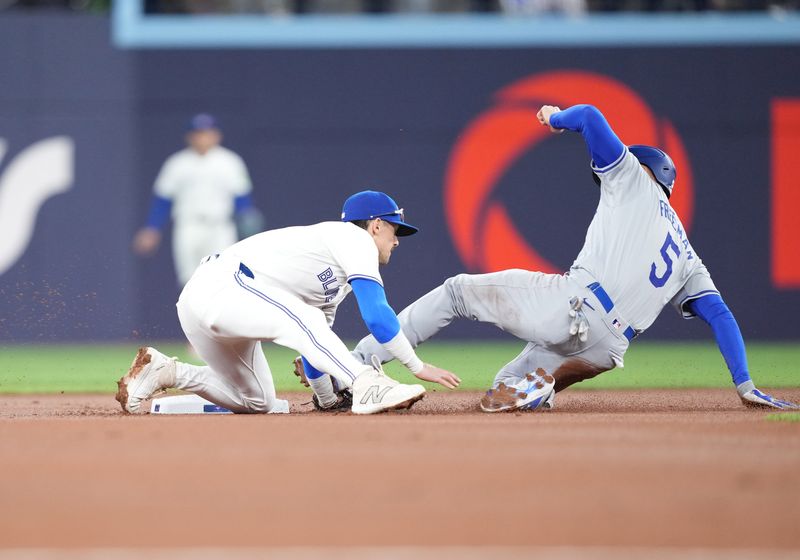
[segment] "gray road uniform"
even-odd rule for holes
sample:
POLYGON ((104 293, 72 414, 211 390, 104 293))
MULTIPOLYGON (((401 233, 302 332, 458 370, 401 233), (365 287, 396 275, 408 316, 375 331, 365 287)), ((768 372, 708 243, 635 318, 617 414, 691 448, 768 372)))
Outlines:
MULTIPOLYGON (((670 303, 686 318, 693 317, 687 302, 707 294, 718 292, 706 268, 688 240, 684 229, 665 194, 643 169, 635 156, 626 148, 617 160, 604 168, 592 167, 601 181, 601 195, 596 213, 589 227, 583 247, 568 273, 561 275, 514 269, 479 275, 462 274, 451 278, 404 309, 399 315, 402 329, 414 347, 430 338, 457 317, 490 323, 529 343, 520 354, 497 373, 494 383, 512 384, 539 367, 556 377, 556 390, 615 367, 623 367, 623 358, 631 340, 650 326, 666 304, 670 303)), ((366 364, 374 353, 384 362, 393 359, 371 335, 359 342, 353 354, 366 364)))

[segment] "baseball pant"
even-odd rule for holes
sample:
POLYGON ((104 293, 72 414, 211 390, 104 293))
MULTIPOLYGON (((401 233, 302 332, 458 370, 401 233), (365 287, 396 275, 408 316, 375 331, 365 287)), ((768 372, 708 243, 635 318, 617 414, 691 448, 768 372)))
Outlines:
POLYGON ((208 255, 221 252, 237 241, 236 224, 230 220, 197 220, 184 218, 175 222, 173 230, 173 259, 178 282, 181 287, 188 282, 201 260, 208 255))
POLYGON ((200 265, 182 292, 177 305, 179 320, 189 341, 207 366, 180 364, 176 375, 178 388, 190 391, 235 412, 269 412, 275 404, 275 389, 270 369, 261 347, 261 341, 270 341, 293 349, 304 356, 317 370, 329 372, 346 386, 350 386, 357 375, 369 368, 352 357, 344 344, 330 328, 322 311, 307 304, 286 291, 259 281, 247 267, 232 257, 223 255, 200 265))
MULTIPOLYGON (((494 385, 502 381, 508 385, 514 384, 527 374, 541 368, 551 375, 564 368, 581 369, 594 374, 623 365, 622 358, 629 343, 617 328, 610 326, 612 321, 587 287, 569 276, 513 269, 494 273, 474 275, 462 274, 451 278, 404 309, 398 316, 402 330, 414 347, 433 336, 456 318, 463 318, 492 324, 528 343, 519 355, 495 374, 494 385), (569 301, 574 296, 585 298, 584 312, 589 325, 588 337, 585 342, 569 334, 569 301)), ((371 335, 360 341, 352 354, 363 363, 368 363, 373 354, 384 362, 393 359, 371 335)))

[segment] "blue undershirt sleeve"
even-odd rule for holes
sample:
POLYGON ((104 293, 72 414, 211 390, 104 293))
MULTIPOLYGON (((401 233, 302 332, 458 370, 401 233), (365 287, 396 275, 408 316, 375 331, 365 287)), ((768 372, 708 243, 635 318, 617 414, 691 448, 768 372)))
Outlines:
POLYGON ((249 194, 239 196, 235 197, 234 202, 234 214, 238 214, 253 207, 252 196, 249 194))
POLYGON ((602 113, 592 105, 582 104, 573 106, 552 115, 549 123, 555 128, 565 129, 581 133, 596 167, 603 168, 618 160, 626 147, 616 135, 602 113))
POLYGON ((714 332, 717 343, 732 377, 733 382, 737 387, 743 383, 750 380, 744 342, 738 325, 732 313, 718 294, 709 294, 689 302, 691 309, 696 315, 709 324, 714 332))
POLYGON ((400 331, 399 321, 394 311, 388 304, 383 287, 376 281, 357 277, 350 282, 358 303, 362 317, 370 332, 379 343, 385 343, 394 338, 400 331))
POLYGON ((165 225, 169 218, 172 206, 172 200, 155 195, 154 194, 145 226, 161 229, 165 225))

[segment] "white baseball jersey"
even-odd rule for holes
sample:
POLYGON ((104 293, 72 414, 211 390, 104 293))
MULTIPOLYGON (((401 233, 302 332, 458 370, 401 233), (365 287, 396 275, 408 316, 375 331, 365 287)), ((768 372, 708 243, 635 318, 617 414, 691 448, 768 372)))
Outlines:
POLYGON ((237 154, 221 146, 216 146, 203 155, 189 148, 180 151, 169 157, 163 165, 155 182, 154 191, 156 195, 173 201, 172 216, 176 223, 186 220, 199 220, 207 222, 231 220, 234 212, 234 198, 251 192, 251 181, 244 162, 237 154))
POLYGON ((357 277, 373 280, 383 285, 379 270, 379 256, 377 246, 367 231, 351 223, 330 221, 307 226, 297 226, 263 232, 238 242, 225 251, 224 255, 234 255, 251 270, 259 281, 285 290, 309 305, 323 310, 331 325, 339 304, 351 290, 349 282, 357 277))
POLYGON ((353 224, 340 222, 325 222, 319 224, 271 230, 248 238, 229 247, 215 258, 204 259, 182 291, 177 307, 181 325, 188 339, 209 366, 195 368, 179 388, 191 391, 227 408, 239 412, 268 412, 276 405, 274 385, 270 369, 261 346, 261 341, 269 341, 293 349, 302 355, 316 368, 329 373, 345 386, 349 386, 366 367, 351 356, 346 346, 330 328, 338 305, 351 289, 348 280, 364 277, 380 282, 378 248, 369 233, 353 224))
POLYGON ((235 153, 221 146, 217 146, 202 155, 189 147, 169 157, 164 164, 155 182, 154 191, 155 195, 172 200, 172 216, 174 221, 173 240, 173 258, 179 283, 183 285, 188 281, 203 256, 219 252, 237 241, 236 225, 233 220, 236 197, 248 194, 251 190, 251 181, 243 160, 235 153))
POLYGON ((612 299, 618 312, 638 331, 643 331, 651 325, 665 305, 670 302, 687 318, 693 315, 683 304, 709 293, 718 293, 705 266, 691 245, 679 218, 672 208, 662 189, 656 186, 632 153, 626 149, 618 160, 604 168, 592 168, 601 179, 601 197, 596 213, 588 229, 584 246, 572 266, 572 271, 585 270, 599 282, 612 299))

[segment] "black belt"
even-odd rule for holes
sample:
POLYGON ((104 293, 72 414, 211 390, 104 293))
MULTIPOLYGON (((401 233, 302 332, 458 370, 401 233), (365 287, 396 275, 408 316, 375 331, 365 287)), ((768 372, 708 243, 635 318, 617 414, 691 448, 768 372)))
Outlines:
POLYGON ((246 276, 252 279, 254 279, 254 274, 244 263, 240 263, 239 267, 239 271, 246 276))
MULTIPOLYGON (((594 282, 585 287, 587 287, 591 291, 602 305, 606 312, 609 313, 614 307, 614 302, 600 284, 599 282, 594 282)), ((629 325, 623 332, 623 335, 630 341, 639 334, 629 325)))

